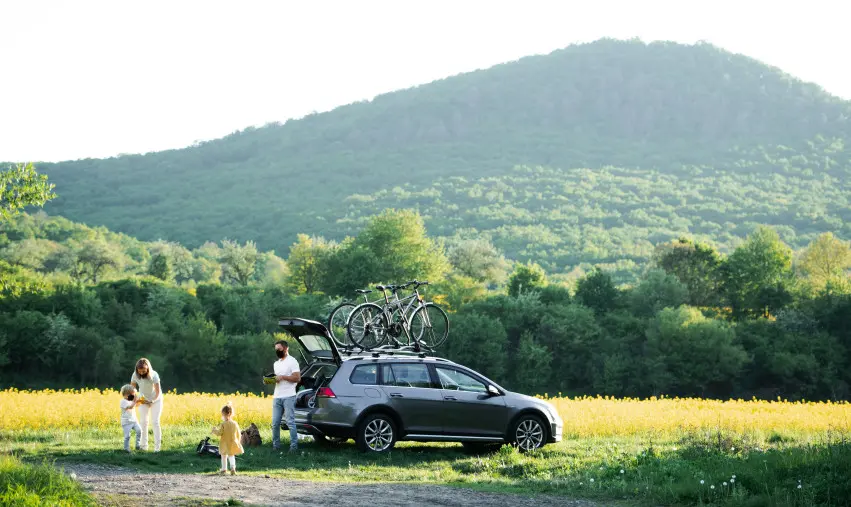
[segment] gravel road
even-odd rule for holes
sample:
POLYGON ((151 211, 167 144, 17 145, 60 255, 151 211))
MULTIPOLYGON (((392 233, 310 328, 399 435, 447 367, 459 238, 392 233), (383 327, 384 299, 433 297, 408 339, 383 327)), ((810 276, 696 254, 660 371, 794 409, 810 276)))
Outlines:
POLYGON ((595 507, 594 503, 582 500, 571 500, 563 497, 538 495, 534 496, 483 492, 445 486, 390 483, 343 483, 291 480, 253 475, 219 476, 207 474, 170 474, 140 473, 129 469, 88 464, 64 464, 63 468, 98 498, 103 505, 135 506, 201 505, 200 499, 225 501, 232 498, 250 506, 319 506, 323 505, 346 506, 395 507, 403 505, 420 505, 454 507, 595 507))

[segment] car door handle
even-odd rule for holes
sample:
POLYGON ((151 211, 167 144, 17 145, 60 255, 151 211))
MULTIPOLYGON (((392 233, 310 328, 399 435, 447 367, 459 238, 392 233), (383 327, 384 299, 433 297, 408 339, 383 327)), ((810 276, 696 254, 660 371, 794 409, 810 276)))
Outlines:
POLYGON ((399 393, 390 393, 390 397, 397 398, 402 398, 404 397, 403 394, 399 393))
POLYGON ((453 396, 445 396, 444 399, 446 400, 453 401, 457 401, 457 398, 453 396))

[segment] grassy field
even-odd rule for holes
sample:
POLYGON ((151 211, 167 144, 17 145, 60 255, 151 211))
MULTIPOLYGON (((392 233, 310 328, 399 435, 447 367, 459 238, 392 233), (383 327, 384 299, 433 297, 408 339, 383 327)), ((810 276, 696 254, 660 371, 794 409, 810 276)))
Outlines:
POLYGON ((850 505, 851 488, 851 405, 844 403, 804 403, 665 399, 641 400, 551 398, 565 420, 565 442, 523 455, 506 446, 480 456, 465 454, 459 444, 400 443, 390 455, 370 456, 357 452, 352 442, 328 449, 304 441, 298 454, 274 453, 269 446, 270 399, 247 395, 167 394, 164 409, 164 450, 158 455, 141 452, 128 455, 121 450, 122 434, 117 422, 119 394, 109 391, 79 391, 0 392, 0 452, 14 454, 30 464, 52 460, 59 466, 68 462, 86 462, 135 467, 141 470, 191 473, 210 472, 218 467, 218 459, 194 455, 195 446, 217 420, 220 406, 229 399, 234 401, 238 421, 244 426, 254 421, 261 429, 265 446, 250 449, 237 461, 240 472, 308 479, 343 481, 396 481, 441 483, 496 491, 541 492, 592 499, 627 501, 634 504, 779 505, 850 505))
POLYGON ((92 498, 84 492, 77 483, 48 464, 27 464, 12 456, 0 456, 0 506, 33 507, 48 505, 60 507, 69 506, 85 506, 94 505, 92 498))

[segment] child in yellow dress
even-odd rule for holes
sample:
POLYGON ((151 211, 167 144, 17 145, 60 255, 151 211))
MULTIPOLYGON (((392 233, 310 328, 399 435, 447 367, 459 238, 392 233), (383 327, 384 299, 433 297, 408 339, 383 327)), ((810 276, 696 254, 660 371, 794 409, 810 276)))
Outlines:
POLYGON ((245 453, 240 441, 240 428, 237 422, 233 420, 234 411, 230 401, 221 410, 223 422, 211 430, 213 434, 220 436, 219 451, 221 458, 221 467, 220 474, 225 474, 227 471, 227 464, 230 463, 231 475, 236 475, 236 469, 235 456, 245 453))

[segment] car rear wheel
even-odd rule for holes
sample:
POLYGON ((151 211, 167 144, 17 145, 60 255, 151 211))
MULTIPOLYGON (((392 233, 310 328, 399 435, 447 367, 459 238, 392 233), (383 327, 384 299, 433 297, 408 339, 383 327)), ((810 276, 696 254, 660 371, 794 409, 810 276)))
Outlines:
POLYGON ((384 414, 373 414, 366 417, 360 425, 358 431, 356 438, 356 444, 360 450, 369 452, 382 453, 391 450, 395 444, 397 437, 396 425, 390 417, 384 414))
POLYGON ((511 435, 513 444, 522 452, 526 452, 538 449, 544 446, 546 442, 546 430, 543 422, 540 417, 531 414, 521 416, 515 424, 511 435))

